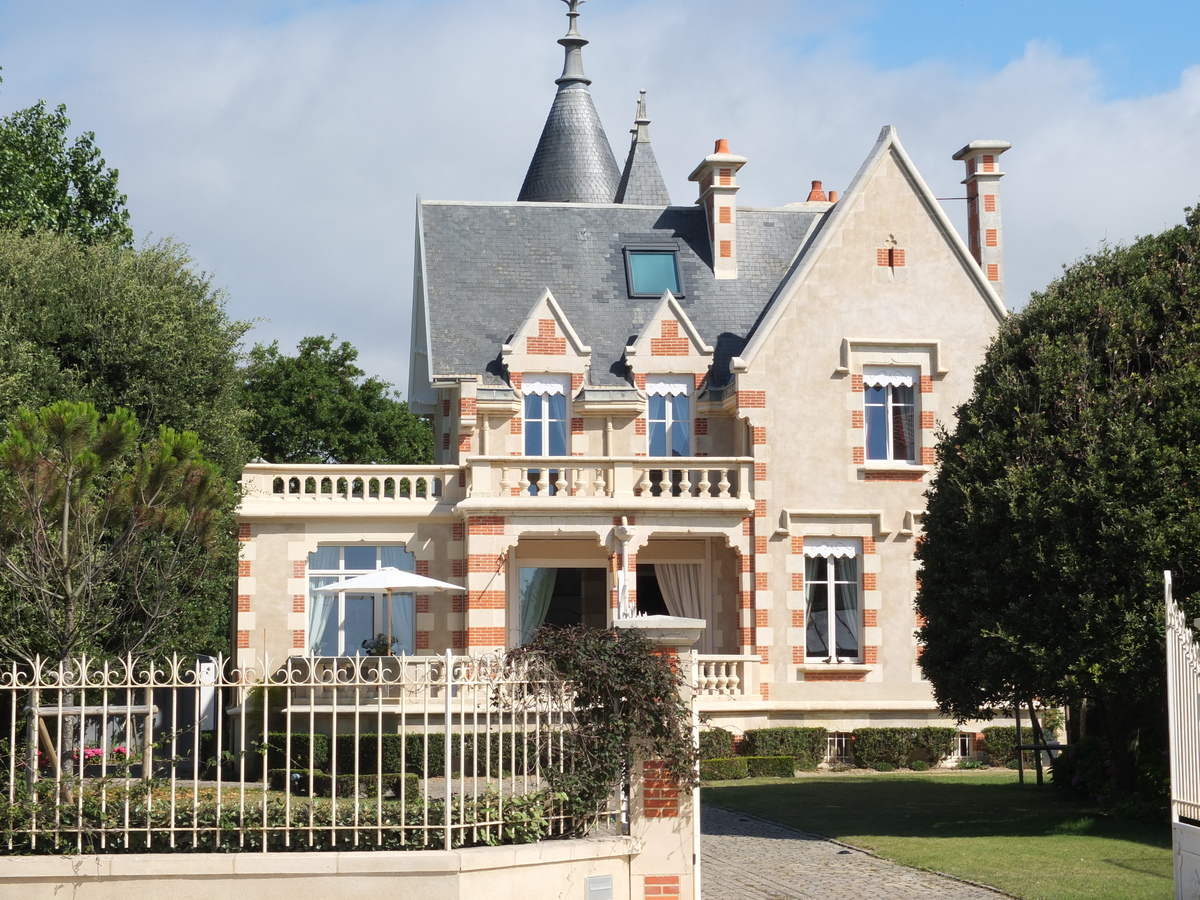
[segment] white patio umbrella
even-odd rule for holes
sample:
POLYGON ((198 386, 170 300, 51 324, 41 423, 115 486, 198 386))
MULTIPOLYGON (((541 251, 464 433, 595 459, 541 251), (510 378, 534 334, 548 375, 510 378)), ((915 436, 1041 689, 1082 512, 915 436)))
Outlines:
POLYGON ((356 591, 369 592, 385 592, 387 596, 387 637, 390 647, 392 636, 392 596, 393 592, 410 593, 440 591, 454 591, 465 592, 466 588, 441 581, 390 566, 323 587, 321 590, 336 592, 356 591))

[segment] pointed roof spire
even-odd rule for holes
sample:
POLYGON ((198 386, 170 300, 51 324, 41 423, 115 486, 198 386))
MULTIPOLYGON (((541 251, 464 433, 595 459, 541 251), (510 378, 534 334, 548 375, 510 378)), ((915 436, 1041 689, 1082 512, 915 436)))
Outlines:
POLYGON ((641 90, 639 98, 634 127, 630 130, 633 136, 629 152, 616 194, 616 203, 636 205, 665 206, 671 205, 669 194, 650 144, 649 129, 650 121, 646 107, 646 90, 641 90))
POLYGON ((579 7, 585 0, 562 0, 568 4, 570 25, 567 35, 557 42, 565 48, 564 71, 556 81, 559 87, 519 195, 518 201, 613 203, 621 177, 615 158, 587 87, 591 82, 583 72, 582 50, 589 42, 580 35, 577 25, 579 7))

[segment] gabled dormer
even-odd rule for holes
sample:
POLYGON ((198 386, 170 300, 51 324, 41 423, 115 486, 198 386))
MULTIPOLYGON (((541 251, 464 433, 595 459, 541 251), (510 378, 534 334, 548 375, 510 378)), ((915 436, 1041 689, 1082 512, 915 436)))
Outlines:
POLYGON ((501 358, 513 387, 520 390, 525 376, 529 374, 548 373, 570 376, 572 392, 578 390, 591 361, 591 347, 584 344, 550 290, 546 289, 509 340, 501 348, 501 358))
POLYGON ((641 332, 625 350, 625 359, 636 386, 644 391, 647 375, 690 373, 696 376, 695 383, 697 388, 710 366, 714 350, 712 346, 706 343, 678 300, 670 291, 666 291, 641 332))

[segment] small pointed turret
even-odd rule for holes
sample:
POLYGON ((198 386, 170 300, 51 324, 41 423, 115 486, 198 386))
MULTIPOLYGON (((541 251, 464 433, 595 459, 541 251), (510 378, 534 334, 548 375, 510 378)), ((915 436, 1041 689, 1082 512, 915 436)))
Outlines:
POLYGON ((631 131, 633 138, 616 196, 616 203, 657 206, 669 206, 671 202, 666 186, 652 149, 649 134, 649 120, 646 108, 646 90, 641 90, 634 127, 631 131))
POLYGON ((591 82, 583 72, 582 49, 589 42, 580 35, 577 26, 580 6, 584 0, 563 0, 568 4, 570 25, 567 35, 557 42, 566 49, 562 75, 556 81, 559 87, 519 195, 518 201, 540 201, 594 203, 613 203, 620 180, 620 172, 588 89, 591 82))

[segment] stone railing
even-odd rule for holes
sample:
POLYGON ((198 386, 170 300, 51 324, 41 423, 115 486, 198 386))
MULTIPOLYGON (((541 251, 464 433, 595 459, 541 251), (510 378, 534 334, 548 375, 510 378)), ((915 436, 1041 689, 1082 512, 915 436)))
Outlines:
POLYGON ((252 463, 244 468, 241 480, 245 501, 328 502, 393 504, 454 502, 464 494, 458 483, 460 466, 319 465, 252 463))
POLYGON ((696 691, 701 702, 708 700, 761 700, 759 689, 759 675, 760 657, 756 655, 723 655, 699 654, 696 691))
POLYGON ((752 500, 753 459, 701 457, 659 459, 643 457, 510 457, 476 457, 468 459, 470 498, 514 498, 531 502, 551 500, 594 498, 628 501, 636 498, 645 504, 663 501, 752 500))

